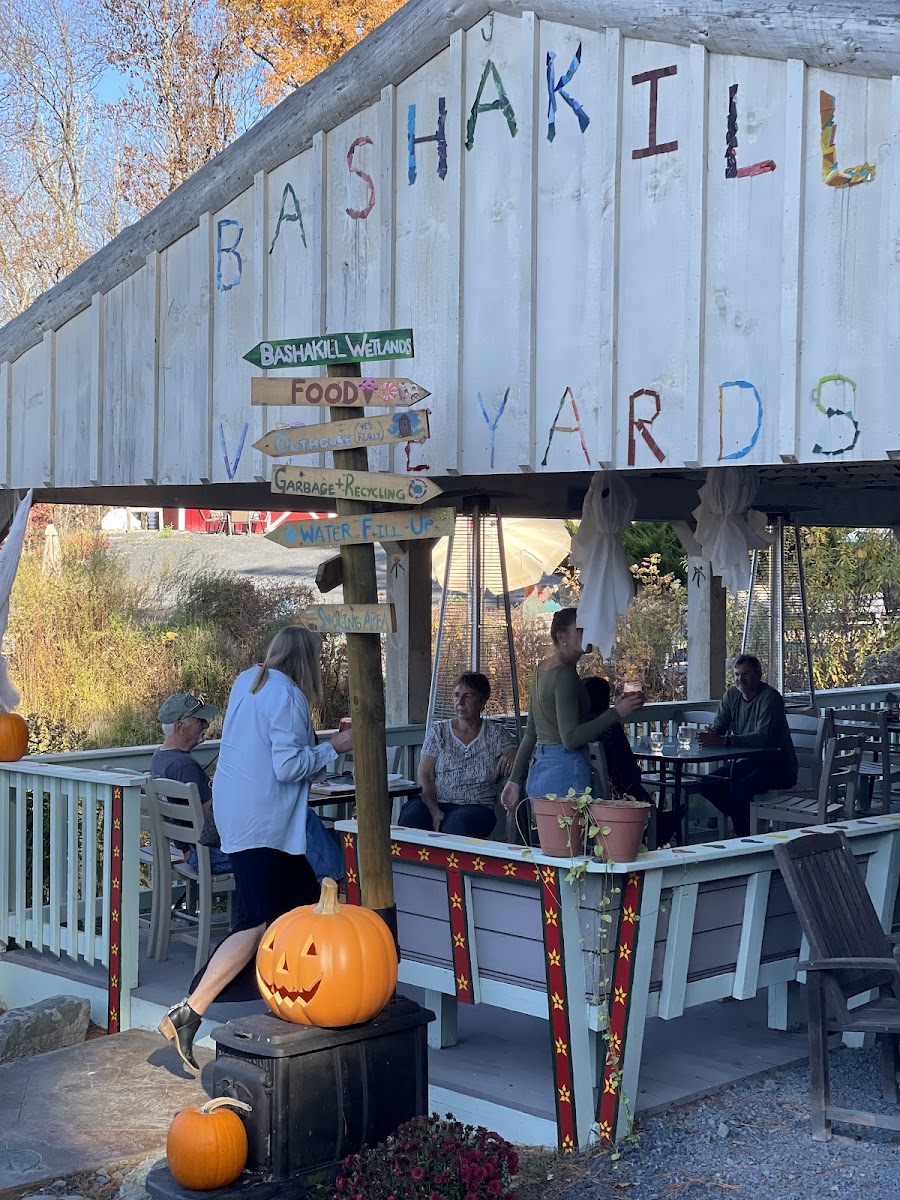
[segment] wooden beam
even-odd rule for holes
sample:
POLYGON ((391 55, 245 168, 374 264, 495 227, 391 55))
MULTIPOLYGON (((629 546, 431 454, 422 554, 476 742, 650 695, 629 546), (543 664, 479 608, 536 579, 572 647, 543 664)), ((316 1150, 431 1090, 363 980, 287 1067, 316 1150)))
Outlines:
POLYGON ((143 219, 130 226, 0 331, 0 361, 12 361, 90 304, 94 293, 104 294, 143 266, 148 254, 166 247, 196 227, 203 213, 216 212, 252 186, 255 172, 270 172, 308 148, 317 133, 333 129, 380 97, 383 88, 400 83, 448 47, 454 32, 473 28, 491 9, 519 17, 531 10, 541 20, 556 21, 590 30, 620 29, 632 38, 683 45, 704 45, 709 52, 783 60, 800 59, 812 66, 877 78, 891 78, 900 60, 900 24, 890 0, 818 0, 814 20, 800 21, 781 0, 697 0, 688 7, 660 0, 506 0, 490 5, 484 0, 466 0, 450 6, 442 0, 416 0, 403 7, 325 71, 292 93, 274 110, 182 184, 143 219))
MULTIPOLYGON (((347 651, 349 688, 354 737, 353 751, 357 804, 359 870, 363 903, 376 911, 385 919, 397 943, 397 929, 390 836, 391 803, 388 791, 385 701, 381 639, 378 634, 362 633, 348 636, 347 651)), ((343 598, 347 605, 368 605, 377 602, 377 582, 374 544, 342 546, 343 598)), ((335 468, 358 473, 368 469, 368 450, 363 447, 337 451, 333 455, 335 468)), ((368 513, 368 506, 357 501, 342 499, 337 502, 339 516, 356 516, 368 513)), ((328 366, 328 377, 360 378, 359 364, 328 366)), ((334 416, 363 417, 363 408, 333 410, 334 416)))

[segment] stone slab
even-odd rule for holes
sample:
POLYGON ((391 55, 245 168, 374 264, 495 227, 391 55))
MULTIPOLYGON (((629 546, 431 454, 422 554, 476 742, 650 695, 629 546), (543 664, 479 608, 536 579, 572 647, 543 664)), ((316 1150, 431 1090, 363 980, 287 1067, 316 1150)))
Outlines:
MULTIPOLYGON (((176 1111, 207 1098, 201 1082, 185 1069, 173 1048, 154 1032, 134 1030, 0 1065, 0 1193, 7 1189, 42 1191, 41 1183, 136 1156, 163 1153, 168 1126, 176 1111)), ((201 1068, 213 1055, 197 1047, 196 1055, 201 1068)))
POLYGON ((90 1017, 90 1003, 87 999, 61 994, 27 1005, 10 1009, 0 1016, 0 1064, 35 1054, 61 1049, 83 1043, 87 1033, 90 1017))

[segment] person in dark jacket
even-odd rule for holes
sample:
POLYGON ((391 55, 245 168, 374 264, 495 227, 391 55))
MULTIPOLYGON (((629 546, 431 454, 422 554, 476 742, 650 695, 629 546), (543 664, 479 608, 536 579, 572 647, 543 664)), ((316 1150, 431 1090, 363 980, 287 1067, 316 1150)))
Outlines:
POLYGON ((766 747, 771 753, 732 761, 701 779, 698 789, 713 805, 731 819, 735 837, 744 837, 750 834, 750 803, 755 795, 774 789, 792 788, 797 782, 798 763, 786 716, 784 699, 778 691, 762 681, 761 665, 757 657, 743 653, 734 662, 735 685, 727 689, 710 727, 698 735, 699 745, 707 746, 766 747))

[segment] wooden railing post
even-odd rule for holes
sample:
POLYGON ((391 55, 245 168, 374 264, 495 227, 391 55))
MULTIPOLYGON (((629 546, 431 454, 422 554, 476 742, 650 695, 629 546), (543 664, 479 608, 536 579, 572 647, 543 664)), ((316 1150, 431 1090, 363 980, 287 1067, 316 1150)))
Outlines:
MULTIPOLYGON (((347 635, 347 653, 351 711, 354 738, 353 751, 359 836, 358 857, 363 903, 383 916, 397 941, 396 910, 394 899, 390 839, 391 802, 388 794, 384 683, 382 668, 381 638, 379 634, 354 633, 347 635)), ((378 602, 374 544, 341 546, 344 602, 348 604, 369 604, 378 602)), ((335 468, 361 472, 368 472, 368 452, 364 447, 333 452, 335 468)), ((337 506, 339 515, 352 515, 370 512, 369 505, 339 498, 337 506)), ((329 365, 328 376, 360 377, 359 364, 329 365)), ((331 420, 345 420, 365 417, 364 409, 339 407, 331 410, 331 420)))

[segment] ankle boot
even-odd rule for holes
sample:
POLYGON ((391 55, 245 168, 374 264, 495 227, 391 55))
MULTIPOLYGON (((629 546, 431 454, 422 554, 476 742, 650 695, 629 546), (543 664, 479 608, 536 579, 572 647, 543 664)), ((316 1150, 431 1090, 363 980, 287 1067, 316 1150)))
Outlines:
POLYGON ((158 1030, 167 1040, 172 1041, 181 1059, 194 1070, 200 1070, 193 1054, 193 1041, 201 1023, 201 1016, 194 1012, 186 998, 170 1008, 158 1026, 158 1030))

